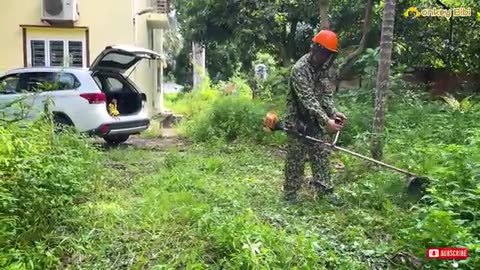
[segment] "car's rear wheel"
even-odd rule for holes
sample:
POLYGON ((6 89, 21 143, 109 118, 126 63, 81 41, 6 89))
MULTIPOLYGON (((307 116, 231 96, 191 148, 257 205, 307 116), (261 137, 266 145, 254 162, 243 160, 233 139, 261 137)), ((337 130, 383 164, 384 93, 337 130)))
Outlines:
POLYGON ((130 135, 111 135, 113 136, 108 136, 103 138, 106 142, 108 144, 113 145, 117 145, 125 142, 129 139, 130 135))
POLYGON ((56 114, 53 119, 54 125, 54 129, 56 133, 59 133, 71 128, 74 126, 70 119, 64 116, 56 114))

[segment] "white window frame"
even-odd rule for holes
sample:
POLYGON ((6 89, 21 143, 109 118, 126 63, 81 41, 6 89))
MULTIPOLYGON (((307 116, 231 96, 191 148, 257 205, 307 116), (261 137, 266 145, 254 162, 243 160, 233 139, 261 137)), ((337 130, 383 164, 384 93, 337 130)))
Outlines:
MULTIPOLYGON (((69 54, 66 54, 68 48, 66 46, 68 43, 68 41, 60 39, 51 39, 47 41, 49 43, 45 45, 45 49, 47 53, 45 55, 47 59, 48 57, 48 63, 46 60, 46 65, 50 67, 51 63, 51 53, 50 42, 63 42, 63 66, 67 67, 69 63, 66 62, 66 56, 69 54)), ((54 67, 59 67, 57 66, 56 66, 54 67)))
POLYGON ((45 43, 44 50, 45 48, 45 67, 50 67, 50 41, 63 41, 64 55, 64 67, 69 67, 70 63, 66 61, 67 56, 69 56, 69 41, 77 42, 81 42, 82 46, 82 67, 86 69, 87 63, 87 59, 86 41, 83 39, 66 39, 52 38, 48 39, 36 38, 27 38, 27 67, 33 67, 32 59, 31 42, 34 41, 41 41, 45 43))
MULTIPOLYGON (((64 40, 64 55, 69 56, 69 42, 80 42, 82 45, 82 67, 85 68, 86 68, 87 64, 87 59, 86 41, 83 39, 67 39, 69 40, 64 40)), ((67 66, 71 65, 69 64, 71 63, 67 63, 67 66)))

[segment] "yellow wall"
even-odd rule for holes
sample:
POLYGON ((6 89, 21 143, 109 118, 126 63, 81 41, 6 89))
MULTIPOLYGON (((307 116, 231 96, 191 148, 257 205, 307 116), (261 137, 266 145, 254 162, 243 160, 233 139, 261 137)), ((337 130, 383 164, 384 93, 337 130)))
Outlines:
MULTIPOLYGON (((138 86, 143 89, 146 89, 149 110, 152 111, 154 107, 155 91, 156 84, 155 81, 155 74, 153 65, 147 61, 143 61, 138 64, 134 73, 133 78, 138 86)), ((149 44, 148 33, 146 25, 146 15, 140 15, 135 17, 136 23, 136 39, 137 46, 142 47, 149 48, 149 44)), ((133 4, 133 8, 138 12, 147 8, 147 0, 136 0, 133 4)))
POLYGON ((80 19, 77 25, 84 25, 89 27, 90 37, 90 54, 91 62, 107 45, 116 44, 134 44, 134 37, 132 16, 133 12, 132 7, 132 1, 128 0, 80 0, 79 4, 80 14, 80 19))
MULTIPOLYGON (((96 56, 108 45, 119 44, 135 45, 151 49, 148 37, 146 19, 148 14, 137 16, 136 36, 133 20, 135 12, 146 9, 151 0, 79 0, 79 19, 74 26, 88 27, 89 35, 89 63, 93 62, 96 56)), ((23 34, 21 25, 49 25, 41 21, 41 0, 0 0, 0 34, 2 42, 0 53, 0 74, 10 69, 24 66, 23 43, 23 34)), ((140 64, 130 77, 147 93, 148 98, 152 102, 156 95, 156 87, 155 65, 147 63, 140 64)), ((27 28, 27 40, 31 38, 62 38, 85 39, 85 29, 32 28, 27 28)), ((154 104, 149 103, 150 110, 154 104)))
POLYGON ((85 38, 85 29, 78 28, 70 29, 65 29, 43 28, 38 28, 32 27, 27 29, 27 38, 40 39, 56 38, 65 39, 80 39, 84 40, 85 38))
MULTIPOLYGON (((88 27, 90 40, 90 64, 104 47, 110 44, 134 44, 134 32, 132 20, 133 15, 133 6, 131 0, 79 0, 79 7, 80 15, 78 20, 75 25, 88 27)), ((2 38, 2 44, 0 52, 0 72, 5 71, 12 68, 23 67, 23 44, 22 29, 19 25, 48 25, 45 23, 41 22, 41 0, 17 0, 13 1, 0 1, 0 8, 2 16, 0 16, 0 34, 2 38)), ((43 32, 48 37, 55 36, 57 32, 60 35, 64 37, 66 32, 72 32, 72 29, 68 30, 52 29, 34 29, 27 32, 35 32, 36 36, 41 37, 43 32)), ((73 36, 78 38, 78 34, 73 36)))

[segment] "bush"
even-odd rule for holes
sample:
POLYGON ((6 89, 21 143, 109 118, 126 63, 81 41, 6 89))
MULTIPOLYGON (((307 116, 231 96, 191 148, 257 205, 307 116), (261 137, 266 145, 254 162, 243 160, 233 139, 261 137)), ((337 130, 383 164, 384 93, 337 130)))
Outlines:
POLYGON ((176 113, 181 114, 188 118, 196 115, 207 107, 216 99, 222 94, 217 89, 207 89, 202 91, 192 91, 188 93, 180 95, 173 104, 169 108, 176 113))
POLYGON ((213 102, 213 104, 200 113, 196 115, 189 121, 182 123, 182 130, 184 134, 196 141, 207 141, 217 139, 225 140, 229 142, 239 139, 252 140, 258 142, 264 141, 267 136, 272 135, 263 131, 263 120, 268 110, 264 104, 258 101, 254 101, 248 98, 236 97, 222 97, 213 102))
POLYGON ((225 94, 230 95, 243 97, 248 98, 252 97, 253 92, 248 83, 246 78, 243 76, 238 74, 234 76, 229 80, 225 82, 224 81, 220 81, 215 87, 219 91, 225 94))
MULTIPOLYGON (((469 260, 459 262, 463 269, 477 269, 480 262, 477 255, 480 250, 480 240, 479 236, 480 228, 478 221, 480 214, 478 203, 480 199, 480 180, 479 176, 480 168, 480 157, 478 150, 480 139, 479 135, 473 135, 465 145, 421 141, 413 142, 407 149, 400 144, 394 144, 390 146, 391 150, 403 148, 400 156, 399 166, 412 168, 411 170, 431 177, 432 181, 428 197, 428 204, 418 205, 415 209, 415 219, 411 222, 410 227, 403 229, 399 234, 399 241, 406 249, 411 250, 418 256, 422 256, 428 247, 465 247, 469 249, 469 260)), ((429 262, 438 269, 451 267, 449 262, 429 262)), ((471 129, 473 134, 478 134, 479 129, 471 129)), ((446 134, 445 130, 441 134, 446 134)))
POLYGON ((278 97, 285 96, 288 91, 288 80, 291 68, 291 66, 287 67, 281 67, 277 69, 272 70, 272 71, 269 75, 266 80, 260 83, 260 91, 262 98, 270 99, 272 101, 276 100, 278 97))
POLYGON ((76 205, 90 192, 100 170, 100 155, 78 135, 67 133, 59 135, 53 133, 53 126, 51 122, 44 120, 39 120, 34 122, 24 123, 12 123, 0 126, 0 176, 2 180, 0 184, 0 210, 2 217, 0 228, 0 266, 18 269, 31 265, 39 269, 45 269, 57 264, 58 260, 57 254, 61 231, 73 227, 72 220, 75 216, 76 205))
MULTIPOLYGON (((392 93, 389 98, 385 134, 385 161, 394 165, 422 175, 431 176, 432 182, 427 200, 428 204, 415 205, 412 209, 410 220, 406 220, 405 229, 399 230, 395 238, 399 249, 411 252, 420 258, 424 257, 427 247, 468 247, 470 260, 458 261, 460 269, 476 269, 480 263, 477 255, 480 250, 479 226, 477 221, 480 214, 478 203, 480 199, 480 173, 478 149, 480 140, 479 131, 474 124, 480 113, 476 106, 468 107, 463 111, 445 102, 428 100, 422 94, 404 90, 398 93, 392 93)), ((338 100, 349 116, 349 125, 340 137, 340 141, 352 148, 352 145, 363 146, 362 151, 368 151, 370 126, 373 115, 373 98, 368 97, 372 93, 365 88, 359 91, 341 94, 338 100)), ((384 185, 401 181, 403 176, 392 173, 386 178, 381 178, 379 174, 362 168, 363 162, 353 163, 351 158, 346 158, 348 171, 354 171, 357 178, 361 177, 361 185, 369 186, 369 191, 378 189, 379 182, 384 185)), ((452 263, 444 261, 427 261, 425 265, 438 269, 449 269, 452 263)), ((379 197, 374 200, 368 200, 369 197, 377 195, 368 194, 368 196, 358 198, 358 202, 370 204, 384 199, 379 197)))
POLYGON ((227 82, 221 82, 215 85, 211 85, 203 90, 196 90, 177 98, 175 103, 171 107, 177 113, 183 114, 185 118, 179 126, 180 132, 184 135, 196 141, 201 142, 218 139, 230 142, 239 139, 244 139, 253 140, 257 142, 262 142, 267 136, 277 144, 281 144, 285 139, 283 135, 278 133, 272 134, 266 133, 263 129, 263 120, 266 114, 270 110, 281 107, 274 104, 268 104, 260 100, 252 100, 251 95, 251 90, 245 79, 240 76, 236 76, 227 82))

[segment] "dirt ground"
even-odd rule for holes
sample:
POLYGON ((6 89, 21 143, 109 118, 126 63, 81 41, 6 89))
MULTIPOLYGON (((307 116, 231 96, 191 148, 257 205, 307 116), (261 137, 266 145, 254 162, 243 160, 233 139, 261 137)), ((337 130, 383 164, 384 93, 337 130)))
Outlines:
POLYGON ((143 138, 136 136, 137 137, 132 137, 123 145, 132 146, 138 148, 156 150, 164 150, 168 148, 177 147, 181 147, 185 146, 185 142, 181 139, 177 137, 172 137, 150 138, 143 138))
POLYGON ((140 135, 131 136, 128 141, 118 146, 107 146, 104 140, 100 138, 95 138, 94 143, 104 148, 118 147, 123 148, 131 147, 135 148, 160 151, 169 149, 170 148, 176 148, 183 149, 186 145, 186 141, 179 137, 175 129, 162 129, 161 134, 157 137, 144 138, 140 135))

